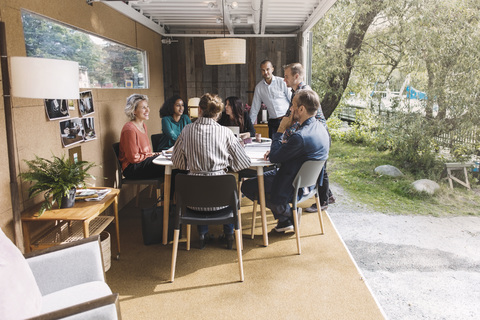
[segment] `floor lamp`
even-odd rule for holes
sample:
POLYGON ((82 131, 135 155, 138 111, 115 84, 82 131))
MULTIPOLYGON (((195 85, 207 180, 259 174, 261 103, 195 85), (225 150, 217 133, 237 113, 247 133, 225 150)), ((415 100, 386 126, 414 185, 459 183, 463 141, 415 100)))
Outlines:
POLYGON ((23 248, 23 234, 21 226, 21 217, 18 188, 15 147, 14 138, 12 103, 12 97, 25 98, 48 99, 79 99, 79 71, 77 62, 49 59, 22 57, 10 57, 10 66, 6 47, 5 26, 4 22, 0 22, 0 46, 3 90, 9 167, 10 179, 10 187, 13 217, 15 236, 15 243, 19 248, 23 248))

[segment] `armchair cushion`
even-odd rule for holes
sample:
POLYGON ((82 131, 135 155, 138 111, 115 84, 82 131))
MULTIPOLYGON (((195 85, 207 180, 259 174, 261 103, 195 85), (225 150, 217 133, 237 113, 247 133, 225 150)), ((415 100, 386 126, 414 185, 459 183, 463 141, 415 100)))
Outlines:
POLYGON ((89 301, 109 295, 112 293, 107 284, 103 281, 92 281, 54 292, 43 296, 42 313, 46 313, 69 307, 78 304, 89 301))
POLYGON ((42 306, 42 296, 32 272, 29 266, 20 251, 0 229, 0 319, 22 319, 34 316, 40 314, 42 306))

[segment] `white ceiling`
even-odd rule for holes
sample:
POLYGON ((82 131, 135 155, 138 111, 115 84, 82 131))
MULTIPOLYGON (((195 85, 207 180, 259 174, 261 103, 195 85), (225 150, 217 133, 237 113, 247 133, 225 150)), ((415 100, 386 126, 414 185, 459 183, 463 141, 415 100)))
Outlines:
POLYGON ((240 35, 244 37, 259 36, 296 36, 300 32, 307 32, 315 25, 337 0, 236 0, 237 8, 232 7, 233 0, 222 0, 203 1, 199 0, 149 0, 131 1, 109 0, 86 0, 94 6, 96 2, 101 2, 106 4, 159 33, 165 36, 213 36, 223 33, 224 28, 227 36, 240 35), (225 16, 225 27, 221 22, 225 16))

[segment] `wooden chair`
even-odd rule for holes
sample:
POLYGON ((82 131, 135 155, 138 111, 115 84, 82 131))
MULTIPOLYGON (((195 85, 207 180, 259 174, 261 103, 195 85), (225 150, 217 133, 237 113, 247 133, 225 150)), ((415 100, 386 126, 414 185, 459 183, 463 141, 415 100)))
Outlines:
MULTIPOLYGON (((119 142, 112 144, 113 151, 115 155, 116 161, 115 160, 116 168, 116 175, 115 188, 121 189, 123 184, 131 184, 136 185, 136 205, 138 208, 139 202, 140 185, 150 185, 156 188, 156 193, 157 199, 160 198, 164 180, 163 178, 139 179, 128 179, 124 177, 121 164, 119 158, 119 142)), ((160 202, 159 205, 163 205, 160 202)))
POLYGON ((180 230, 180 224, 187 224, 187 250, 190 250, 190 243, 191 225, 205 225, 234 224, 236 245, 240 277, 240 281, 244 281, 244 277, 241 242, 241 231, 239 223, 238 211, 240 203, 239 202, 235 176, 230 174, 213 176, 197 176, 182 174, 176 175, 176 209, 174 227, 174 235, 172 253, 171 276, 170 282, 174 281, 175 272, 180 230), (222 207, 226 205, 226 208, 216 211, 198 211, 190 209, 190 207, 222 207))

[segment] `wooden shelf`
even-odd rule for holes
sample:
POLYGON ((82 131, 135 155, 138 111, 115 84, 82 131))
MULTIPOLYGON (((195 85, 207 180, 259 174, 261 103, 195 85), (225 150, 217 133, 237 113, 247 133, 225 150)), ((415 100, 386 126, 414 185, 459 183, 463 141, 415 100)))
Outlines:
MULTIPOLYGON (((42 235, 31 244, 31 250, 42 249, 63 243, 72 242, 84 238, 83 221, 68 221, 62 220, 62 221, 42 235)), ((91 221, 89 225, 89 231, 91 236, 100 234, 115 218, 112 216, 98 216, 91 221)))

